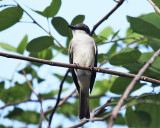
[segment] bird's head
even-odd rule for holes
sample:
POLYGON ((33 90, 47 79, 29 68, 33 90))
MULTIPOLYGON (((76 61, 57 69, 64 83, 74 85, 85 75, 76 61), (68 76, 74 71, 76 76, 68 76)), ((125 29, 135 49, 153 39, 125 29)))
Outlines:
POLYGON ((78 24, 74 25, 76 26, 68 25, 68 27, 72 29, 72 31, 80 30, 85 32, 86 33, 90 35, 90 30, 88 26, 82 23, 78 24))

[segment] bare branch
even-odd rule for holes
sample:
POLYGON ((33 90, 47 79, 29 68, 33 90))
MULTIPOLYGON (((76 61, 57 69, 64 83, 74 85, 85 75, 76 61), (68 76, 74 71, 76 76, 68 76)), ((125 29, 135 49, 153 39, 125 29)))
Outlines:
POLYGON ((91 36, 92 35, 99 25, 103 22, 108 19, 110 15, 114 12, 123 4, 124 0, 121 0, 117 1, 118 4, 105 16, 96 24, 94 26, 91 32, 91 36))
POLYGON ((153 6, 156 11, 160 14, 160 9, 156 6, 157 5, 153 3, 152 0, 148 0, 149 3, 153 6))
POLYGON ((119 113, 119 111, 125 100, 126 100, 132 89, 136 83, 140 78, 142 75, 147 69, 154 61, 159 55, 160 53, 160 48, 159 51, 158 49, 156 53, 155 51, 155 53, 150 59, 141 69, 136 76, 129 85, 126 89, 123 95, 116 106, 112 112, 111 118, 108 124, 108 128, 111 128, 112 126, 113 125, 118 113, 119 113))
POLYGON ((42 105, 42 101, 41 100, 34 90, 32 85, 28 79, 26 75, 26 72, 24 70, 22 71, 24 75, 29 86, 32 91, 36 96, 37 97, 40 104, 40 111, 41 115, 39 123, 39 128, 41 128, 42 122, 44 119, 45 121, 44 114, 42 105))
POLYGON ((59 102, 58 106, 60 106, 64 104, 65 102, 66 104, 67 99, 69 99, 76 91, 76 89, 74 89, 70 94, 59 102))
POLYGON ((34 90, 32 85, 28 79, 26 75, 26 72, 23 70, 22 72, 24 75, 29 86, 31 90, 36 96, 38 99, 39 101, 40 99, 39 97, 34 90))
POLYGON ((65 74, 60 84, 60 85, 59 89, 60 87, 59 91, 56 104, 55 105, 54 109, 53 109, 51 114, 49 118, 49 124, 48 128, 50 128, 51 123, 52 119, 53 116, 55 112, 57 107, 58 107, 58 104, 60 100, 60 96, 62 91, 63 85, 64 82, 69 72, 69 69, 68 69, 65 74))
MULTIPOLYGON (((95 67, 92 69, 89 67, 82 66, 73 64, 69 64, 57 62, 49 61, 50 60, 45 60, 37 58, 32 57, 28 57, 17 55, 10 54, 6 53, 0 52, 0 56, 3 56, 9 58, 14 58, 23 60, 35 62, 49 65, 53 66, 57 66, 69 68, 81 69, 86 70, 98 72, 105 73, 109 74, 116 75, 123 77, 133 78, 137 76, 134 74, 120 72, 112 70, 99 68, 97 67, 95 67)), ((159 86, 160 82, 159 80, 157 80, 144 76, 141 76, 140 79, 141 80, 149 82, 156 84, 158 84, 159 86)))

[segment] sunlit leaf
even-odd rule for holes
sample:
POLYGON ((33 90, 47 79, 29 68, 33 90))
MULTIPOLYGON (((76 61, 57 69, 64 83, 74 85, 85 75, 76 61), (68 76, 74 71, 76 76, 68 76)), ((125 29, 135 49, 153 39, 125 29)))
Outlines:
POLYGON ((0 43, 0 47, 8 51, 16 52, 16 48, 6 43, 0 43))
POLYGON ((16 51, 21 54, 23 54, 26 48, 28 41, 28 36, 27 35, 25 36, 24 37, 17 48, 17 50, 16 51))
POLYGON ((113 33, 113 31, 111 27, 107 27, 103 29, 98 35, 98 36, 103 38, 106 39, 113 33))

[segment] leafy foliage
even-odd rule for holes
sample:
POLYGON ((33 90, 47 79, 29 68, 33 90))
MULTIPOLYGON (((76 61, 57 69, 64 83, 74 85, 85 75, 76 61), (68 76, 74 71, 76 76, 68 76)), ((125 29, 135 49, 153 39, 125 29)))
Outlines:
POLYGON ((52 0, 51 4, 49 5, 51 6, 46 7, 44 11, 36 11, 36 12, 45 17, 49 18, 50 17, 54 17, 58 12, 61 6, 61 0, 52 0))
MULTIPOLYGON (((99 33, 95 32, 92 36, 95 40, 98 46, 100 52, 98 55, 98 64, 108 68, 108 67, 115 68, 121 67, 131 73, 136 74, 142 67, 160 47, 160 16, 156 13, 150 13, 137 17, 127 16, 127 19, 131 26, 126 30, 126 34, 122 39, 120 35, 120 30, 114 31, 111 26, 105 26, 99 33), (105 52, 101 52, 101 48, 106 49, 105 52), (109 43, 111 47, 107 47, 109 43), (147 52, 143 52, 144 48, 147 52)), ((18 68, 15 72, 15 76, 17 75, 24 78, 24 70, 28 79, 22 80, 24 82, 19 82, 16 77, 10 80, 0 80, 0 100, 4 103, 4 107, 8 112, 4 117, 10 120, 15 120, 20 121, 26 124, 34 124, 38 125, 41 115, 37 110, 26 110, 31 107, 29 105, 26 109, 16 104, 22 104, 26 105, 24 101, 34 101, 31 94, 33 94, 28 84, 29 81, 35 90, 41 90, 41 84, 43 84, 43 88, 47 87, 47 91, 42 89, 44 92, 37 93, 39 99, 46 105, 45 108, 50 107, 49 105, 45 104, 48 99, 55 99, 59 91, 57 83, 54 80, 57 79, 60 83, 64 76, 59 74, 62 70, 55 72, 50 71, 56 67, 51 67, 47 73, 46 72, 44 78, 39 72, 45 65, 33 62, 30 62, 21 69, 18 68), (54 77, 54 79, 51 85, 48 86, 47 79, 48 81, 48 75, 50 80, 54 77), (14 106, 14 109, 9 111, 7 109, 8 104, 14 106), (53 84, 54 89, 50 90, 53 84)), ((59 55, 66 57, 68 54, 68 46, 72 36, 72 31, 66 26, 70 24, 73 25, 84 22, 85 18, 85 15, 76 15, 69 24, 69 19, 60 16, 56 16, 61 7, 61 0, 52 0, 49 6, 45 7, 45 9, 41 11, 36 11, 32 8, 31 10, 39 14, 49 22, 49 28, 51 24, 57 33, 61 38, 65 38, 65 42, 58 42, 56 34, 49 31, 44 28, 35 21, 33 23, 37 25, 45 31, 49 35, 40 35, 39 37, 35 37, 31 39, 26 35, 21 40, 18 45, 14 47, 8 43, 0 42, 0 47, 8 51, 20 54, 24 54, 29 56, 47 60, 50 60, 59 55), (60 46, 59 43, 63 43, 60 46)), ((118 114, 115 124, 122 125, 126 125, 129 127, 139 127, 143 128, 159 127, 160 118, 159 117, 160 113, 159 104, 160 95, 158 94, 152 95, 152 89, 148 95, 142 94, 136 97, 129 97, 125 103, 125 107, 126 112, 118 114)), ((106 96, 112 97, 113 92, 116 96, 112 98, 113 106, 106 107, 106 109, 99 117, 109 113, 114 109, 115 103, 117 103, 132 79, 115 76, 104 77, 104 74, 102 78, 98 78, 95 82, 94 88, 90 96, 90 109, 94 110, 104 104, 107 99, 106 96)), ((21 20, 23 13, 27 13, 19 6, 9 7, 8 6, 0 11, 0 31, 10 28, 21 20)), ((56 114, 64 117, 69 119, 73 122, 77 122, 78 116, 78 95, 74 95, 56 110, 56 114)), ((154 62, 147 70, 144 75, 155 79, 160 80, 160 56, 154 62)), ((73 82, 72 78, 69 74, 65 80, 65 84, 62 93, 61 99, 63 99, 73 86, 71 85, 73 82)), ((133 92, 139 91, 141 87, 144 87, 148 83, 137 82, 132 91, 133 92)), ((160 2, 157 0, 152 1, 160 8, 160 2)), ((159 85, 152 84, 151 88, 153 89, 159 85)), ((48 112, 45 116, 46 120, 48 120, 48 112)), ((0 123, 0 127, 8 127, 1 125, 0 123)), ((62 62, 65 61, 62 57, 62 62)), ((108 120, 103 122, 108 122, 108 120)))
POLYGON ((1 11, 0 14, 0 18, 1 16, 0 21, 0 25, 1 23, 0 27, 0 31, 4 30, 10 27, 18 22, 19 22, 19 21, 21 18, 23 14, 23 10, 19 7, 9 7, 11 8, 7 8, 1 11))

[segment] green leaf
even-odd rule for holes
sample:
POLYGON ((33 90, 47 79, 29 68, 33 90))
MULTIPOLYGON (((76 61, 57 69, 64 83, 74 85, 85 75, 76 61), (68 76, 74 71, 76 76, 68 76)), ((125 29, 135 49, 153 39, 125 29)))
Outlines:
POLYGON ((160 1, 158 0, 152 0, 153 3, 157 5, 155 6, 159 6, 157 7, 160 8, 160 1))
POLYGON ((8 44, 4 43, 0 43, 1 48, 6 49, 4 50, 16 52, 16 48, 8 44))
MULTIPOLYGON (((130 28, 128 28, 126 34, 126 38, 125 36, 126 39, 122 41, 124 41, 126 43, 130 43, 136 41, 134 40, 142 40, 143 37, 144 39, 143 35, 133 32, 134 31, 130 28), (127 39, 127 38, 128 38, 129 39, 127 39)), ((137 42, 138 42, 139 41, 137 41, 137 42)))
POLYGON ((71 25, 75 25, 79 23, 83 23, 83 22, 85 18, 85 16, 83 15, 76 15, 78 16, 74 17, 73 21, 72 19, 71 25))
POLYGON ((142 128, 150 128, 151 122, 151 117, 149 113, 142 110, 143 111, 134 111, 130 108, 127 108, 126 115, 125 116, 127 123, 129 127, 142 128), (134 123, 133 121, 134 118, 134 123))
POLYGON ((110 79, 110 80, 105 79, 101 81, 96 81, 94 87, 94 88, 91 94, 92 96, 95 95, 105 94, 108 90, 110 90, 112 84, 114 80, 111 78, 110 79))
POLYGON ((144 125, 151 128, 158 128, 160 125, 160 117, 159 119, 160 111, 160 105, 159 103, 160 99, 159 101, 160 97, 160 93, 158 94, 157 94, 153 96, 148 96, 144 98, 144 97, 139 100, 145 101, 149 101, 148 103, 144 103, 138 104, 135 106, 136 111, 143 111, 149 114, 151 118, 150 120, 149 117, 145 115, 143 117, 147 125, 144 125), (147 123, 148 121, 148 125, 147 123))
POLYGON ((65 36, 69 36, 69 31, 70 31, 68 27, 68 23, 64 18, 60 17, 54 17, 51 22, 52 22, 53 27, 55 28, 60 35, 65 36))
POLYGON ((151 37, 158 38, 160 39, 160 23, 159 25, 160 20, 160 16, 154 13, 149 14, 145 15, 144 15, 140 17, 137 18, 133 17, 127 16, 127 18, 130 23, 131 27, 133 31, 141 34, 147 36, 151 37))
POLYGON ((78 108, 78 102, 80 102, 76 99, 74 103, 70 104, 72 103, 66 103, 61 107, 58 108, 56 112, 62 114, 67 117, 70 118, 72 118, 72 116, 74 121, 75 119, 75 115, 77 118, 78 114, 78 110, 77 112, 78 108), (74 118, 73 116, 74 114, 74 118))
POLYGON ((50 17, 54 17, 58 12, 61 6, 61 0, 52 0, 51 5, 45 8, 46 9, 42 12, 40 11, 36 11, 36 12, 45 17, 49 18, 50 17))
MULTIPOLYGON (((143 53, 140 57, 138 61, 140 63, 144 64, 149 61, 149 60, 153 55, 153 53, 147 52, 145 53, 143 53)), ((159 67, 160 61, 160 57, 157 57, 155 61, 154 61, 150 67, 152 67, 158 70, 160 70, 160 65, 159 67)))
POLYGON ((126 122, 123 116, 121 115, 123 114, 118 114, 116 119, 115 124, 122 125, 126 125, 126 122))
POLYGON ((98 35, 98 36, 103 38, 106 39, 113 33, 113 31, 111 27, 107 27, 103 29, 98 35))
MULTIPOLYGON (((146 76, 156 79, 160 79, 160 72, 158 68, 150 67, 145 71, 146 72, 142 75, 146 76)), ((140 69, 144 66, 144 62, 143 64, 141 64, 137 62, 136 63, 126 64, 122 66, 124 67, 130 71, 131 73, 136 74, 137 74, 140 69)))
POLYGON ((109 60, 109 62, 113 65, 122 65, 136 62, 140 56, 141 55, 140 51, 136 50, 138 49, 128 48, 123 48, 120 52, 112 56, 109 60))
POLYGON ((27 46, 27 50, 31 52, 39 52, 43 51, 43 50, 48 48, 49 47, 53 45, 53 41, 52 37, 46 36, 41 36, 43 37, 39 37, 34 39, 29 42, 27 46))
POLYGON ((0 31, 4 30, 10 27, 15 24, 19 21, 23 14, 23 10, 21 8, 17 7, 9 7, 11 8, 7 8, 1 11, 0 14, 0 31))
POLYGON ((106 38, 105 40, 104 38, 97 35, 96 36, 94 32, 92 36, 93 37, 97 45, 101 45, 100 44, 105 42, 106 38))
POLYGON ((157 51, 160 47, 160 39, 150 38, 148 38, 148 42, 150 46, 151 46, 154 51, 157 51))
POLYGON ((3 84, 3 87, 1 84, 0 89, 1 90, 0 93, 1 91, 0 95, 0 99, 7 104, 8 103, 13 103, 18 102, 20 101, 29 99, 30 96, 32 92, 31 91, 27 83, 19 84, 20 83, 15 83, 15 86, 8 88, 10 89, 5 89, 3 84))
POLYGON ((16 51, 21 54, 23 54, 26 48, 28 41, 28 36, 27 35, 25 36, 24 37, 17 48, 17 50, 16 51))
POLYGON ((117 43, 114 43, 110 49, 107 53, 107 54, 111 54, 111 55, 116 52, 117 47, 118 47, 117 43))
POLYGON ((36 70, 31 67, 33 66, 30 65, 28 65, 23 69, 19 71, 17 71, 21 74, 23 74, 23 70, 24 70, 26 74, 28 74, 33 75, 31 76, 39 81, 37 82, 41 82, 45 80, 43 79, 38 76, 38 75, 36 70))
POLYGON ((90 109, 99 107, 100 105, 100 98, 94 98, 89 100, 89 104, 90 106, 89 105, 90 109))
POLYGON ((21 121, 28 124, 38 124, 39 123, 40 115, 40 114, 34 111, 25 111, 19 108, 14 108, 14 110, 9 112, 9 114, 4 117, 14 120, 16 120, 21 121))
POLYGON ((159 25, 160 19, 160 15, 156 13, 151 13, 143 15, 142 15, 138 18, 140 18, 144 20, 149 23, 153 24, 155 26, 160 29, 160 23, 159 25))
POLYGON ((98 62, 102 63, 103 61, 108 60, 109 60, 110 56, 111 55, 105 54, 98 54, 98 62))
POLYGON ((113 35, 111 39, 112 40, 117 36, 120 30, 116 31, 118 32, 113 33, 113 35))
MULTIPOLYGON (((112 92, 116 94, 123 94, 127 86, 131 83, 132 79, 130 78, 129 78, 120 77, 116 78, 112 85, 111 89, 109 90, 112 92)), ((132 90, 133 91, 134 91, 140 88, 141 86, 141 85, 138 81, 132 90)))

